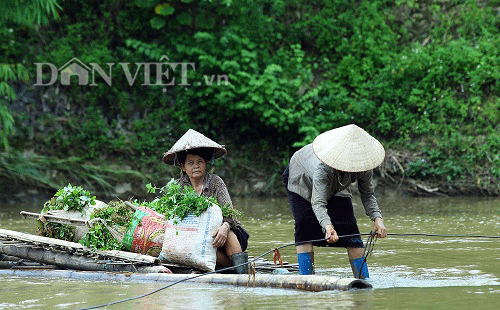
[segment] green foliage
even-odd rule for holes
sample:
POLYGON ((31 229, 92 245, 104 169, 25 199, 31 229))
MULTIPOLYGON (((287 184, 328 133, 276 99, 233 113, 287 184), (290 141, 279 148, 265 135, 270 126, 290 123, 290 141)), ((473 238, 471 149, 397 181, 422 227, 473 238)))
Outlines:
POLYGON ((75 234, 75 228, 72 226, 64 224, 46 222, 44 223, 38 220, 37 219, 36 223, 38 231, 41 236, 63 240, 73 242, 75 234))
POLYGON ((214 204, 218 205, 221 208, 223 216, 235 218, 240 215, 239 211, 228 206, 220 206, 214 197, 207 198, 196 193, 192 187, 184 187, 181 191, 181 187, 172 179, 168 184, 161 188, 154 187, 150 184, 146 185, 149 193, 156 193, 157 190, 162 196, 156 198, 150 202, 144 202, 143 204, 157 212, 164 215, 167 220, 172 219, 176 221, 181 221, 191 214, 198 216, 214 204))
POLYGON ((99 222, 98 222, 89 230, 79 242, 80 243, 85 246, 95 248, 99 250, 123 250, 123 244, 119 241, 113 237, 105 225, 99 222))
POLYGON ((14 129, 14 119, 9 111, 7 103, 17 98, 11 84, 19 81, 27 82, 28 78, 28 71, 22 63, 10 64, 6 63, 10 56, 17 53, 10 50, 17 47, 11 37, 14 29, 6 27, 7 24, 13 23, 31 27, 38 25, 46 24, 50 15, 57 19, 60 7, 55 0, 26 0, 24 1, 2 1, 0 4, 0 42, 1 40, 0 49, 3 55, 0 59, 0 140, 5 150, 9 152, 9 145, 8 140, 14 129))
POLYGON ((27 152, 23 153, 11 152, 13 153, 0 153, 0 176, 6 180, 12 180, 13 186, 7 188, 10 190, 17 190, 17 184, 25 184, 30 186, 43 188, 58 191, 68 180, 74 183, 86 184, 93 191, 101 191, 105 193, 111 192, 115 185, 116 180, 124 179, 128 182, 135 182, 143 184, 146 178, 142 173, 123 166, 119 166, 115 163, 98 165, 87 162, 78 157, 58 158, 38 155, 27 152))
POLYGON ((0 5, 0 22, 5 21, 12 21, 12 22, 24 25, 31 26, 35 24, 40 25, 48 23, 50 15, 57 19, 59 15, 57 11, 61 9, 56 0, 25 0, 23 1, 3 1, 0 5))
MULTIPOLYGON (((491 178, 490 184, 497 180, 499 168, 497 134, 500 117, 500 25, 496 2, 476 1, 390 1, 384 0, 349 2, 339 0, 327 1, 272 1, 268 0, 216 1, 173 1, 91 2, 80 0, 61 0, 65 13, 58 24, 49 24, 19 42, 21 28, 17 26, 10 32, 0 28, 0 35, 17 44, 15 49, 8 43, 0 43, 0 50, 16 63, 51 62, 60 66, 75 56, 86 63, 115 63, 112 87, 100 81, 97 87, 70 85, 61 89, 73 109, 85 112, 64 111, 58 114, 66 123, 47 118, 36 125, 47 130, 17 128, 0 102, 0 137, 5 146, 6 138, 14 132, 20 136, 18 145, 26 147, 27 135, 38 137, 27 144, 38 152, 61 156, 73 155, 96 161, 108 155, 121 160, 134 159, 134 164, 155 171, 162 152, 190 127, 239 146, 238 156, 252 158, 255 153, 263 154, 262 165, 273 165, 277 157, 288 158, 295 148, 308 144, 322 131, 355 122, 389 146, 421 153, 421 160, 410 163, 407 172, 409 176, 422 179, 491 178), (154 64, 149 75, 137 63, 194 64, 182 78, 179 65, 159 80, 154 64), (137 78, 132 86, 119 70, 118 62, 129 63, 133 74, 138 69, 137 78), (175 78, 174 86, 144 86, 145 79, 160 84, 175 78)), ((11 73, 4 68, 2 76, 9 76, 7 84, 0 84, 0 92, 14 94, 11 73)), ((30 119, 16 114, 15 121, 30 119)), ((18 83, 25 78, 14 74, 18 83)), ((7 67, 15 74, 16 67, 7 67)))
MULTIPOLYGON (((14 120, 8 109, 6 104, 5 104, 4 100, 0 100, 0 139, 4 149, 7 151, 9 150, 9 146, 8 139, 9 135, 13 132, 14 124, 14 120)), ((0 92, 1 94, 1 89, 0 92)))
POLYGON ((44 204, 44 208, 42 209, 42 213, 52 210, 78 211, 83 212, 85 207, 88 205, 96 205, 95 196, 91 196, 90 192, 84 189, 80 186, 73 186, 69 183, 68 185, 58 190, 54 196, 48 201, 44 204))
POLYGON ((430 176, 440 178, 449 182, 468 179, 486 186, 493 185, 500 176, 500 170, 497 168, 500 160, 500 147, 498 143, 500 140, 500 135, 496 132, 486 135, 474 137, 462 135, 458 132, 453 132, 448 135, 443 136, 436 139, 435 144, 424 148, 419 158, 414 161, 410 162, 406 170, 406 174, 411 177, 425 178, 430 176), (479 162, 485 163, 479 167, 477 164, 479 162))
MULTIPOLYGON (((84 208, 89 205, 96 205, 95 196, 91 196, 90 192, 84 189, 80 186, 73 186, 69 184, 63 188, 59 189, 53 197, 45 203, 41 213, 45 213, 51 210, 59 210, 84 212, 84 208)), ((37 220, 37 226, 40 233, 43 236, 65 240, 69 241, 73 241, 75 234, 74 227, 64 224, 44 222, 37 220)))
POLYGON ((115 228, 116 227, 128 227, 133 217, 134 213, 131 209, 127 207, 123 201, 110 201, 106 207, 94 209, 91 215, 91 220, 99 218, 104 221, 105 221, 106 225, 101 222, 96 222, 89 230, 79 242, 85 246, 95 248, 99 250, 125 250, 124 246, 120 240, 118 240, 111 234, 106 226, 115 228))
POLYGON ((109 140, 108 135, 109 131, 107 123, 99 109, 91 108, 86 111, 86 112, 79 131, 72 143, 79 145, 85 145, 86 152, 82 154, 82 157, 88 159, 93 159, 99 156, 108 144, 109 140))
POLYGON ((12 88, 11 84, 17 81, 21 81, 26 82, 28 79, 28 72, 25 67, 19 64, 15 65, 9 65, 4 63, 0 63, 0 139, 4 150, 9 151, 9 143, 8 139, 14 130, 14 119, 9 111, 7 103, 17 98, 15 92, 12 88))

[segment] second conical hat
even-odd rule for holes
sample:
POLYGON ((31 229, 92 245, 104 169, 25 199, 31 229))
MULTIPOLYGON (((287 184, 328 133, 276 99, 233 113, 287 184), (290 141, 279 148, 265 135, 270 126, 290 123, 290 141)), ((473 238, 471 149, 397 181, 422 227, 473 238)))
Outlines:
POLYGON ((175 163, 176 153, 187 150, 191 149, 200 148, 213 148, 214 150, 213 158, 215 159, 220 157, 226 154, 227 152, 224 146, 219 144, 208 138, 202 134, 190 128, 163 156, 163 161, 168 164, 179 164, 175 163))
POLYGON ((373 169, 381 164, 385 157, 385 152, 381 143, 361 128, 353 124, 336 128, 318 135, 313 142, 313 150, 315 154, 322 162, 331 167, 338 170, 350 172, 356 172, 367 171, 373 169))

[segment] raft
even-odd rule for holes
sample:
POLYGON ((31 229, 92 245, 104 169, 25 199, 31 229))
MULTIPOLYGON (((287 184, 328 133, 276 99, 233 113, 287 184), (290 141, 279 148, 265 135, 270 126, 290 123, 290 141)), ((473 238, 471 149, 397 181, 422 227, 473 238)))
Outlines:
POLYGON ((331 290, 340 290, 344 291, 354 289, 365 289, 372 288, 371 284, 364 280, 352 278, 337 278, 325 276, 311 275, 285 275, 263 274, 248 275, 228 274, 220 274, 216 273, 195 275, 191 274, 141 273, 121 273, 99 272, 91 272, 67 270, 0 270, 0 275, 24 277, 35 277, 56 278, 73 279, 93 281, 131 282, 142 283, 154 282, 161 283, 172 283, 182 281, 207 284, 232 285, 236 286, 270 288, 296 289, 315 292, 331 290))
POLYGON ((368 281, 352 278, 335 278, 326 276, 286 274, 272 274, 268 272, 278 269, 285 269, 289 272, 297 270, 297 266, 285 262, 284 267, 276 266, 262 259, 254 260, 256 273, 248 275, 213 273, 201 274, 196 271, 185 267, 168 264, 162 264, 158 258, 152 256, 122 251, 104 251, 92 249, 77 243, 8 230, 0 229, 0 262, 0 268, 9 268, 0 270, 0 275, 29 277, 67 278, 94 281, 149 282, 169 283, 186 281, 198 283, 233 285, 238 286, 294 289, 312 291, 363 289, 373 287, 368 281))

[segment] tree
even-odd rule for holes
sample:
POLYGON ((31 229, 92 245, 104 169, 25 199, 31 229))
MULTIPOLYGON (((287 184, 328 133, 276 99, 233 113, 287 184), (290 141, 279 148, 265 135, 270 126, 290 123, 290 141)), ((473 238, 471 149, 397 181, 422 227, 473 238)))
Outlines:
MULTIPOLYGON (((58 10, 61 9, 56 0, 10 0, 0 2, 0 37, 6 36, 11 30, 7 25, 15 24, 32 28, 33 27, 48 23, 50 17, 59 18, 58 10)), ((8 138, 13 129, 14 120, 8 108, 8 103, 16 99, 16 94, 11 85, 19 80, 26 81, 29 79, 28 71, 21 63, 10 63, 7 57, 0 60, 0 141, 7 152, 9 148, 8 138)), ((0 41, 8 42, 6 39, 0 41)), ((9 48, 8 43, 7 46, 2 48, 9 48)))

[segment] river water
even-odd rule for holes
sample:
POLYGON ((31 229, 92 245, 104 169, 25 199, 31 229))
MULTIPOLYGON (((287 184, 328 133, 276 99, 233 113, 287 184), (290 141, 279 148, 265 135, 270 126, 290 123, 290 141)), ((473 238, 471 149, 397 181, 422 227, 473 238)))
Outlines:
MULTIPOLYGON (((373 289, 350 291, 307 292, 291 290, 182 283, 160 291, 147 297, 111 306, 107 309, 340 309, 498 309, 500 305, 500 239, 420 236, 391 236, 376 241, 373 255, 368 258, 370 277, 373 289)), ((462 234, 492 236, 500 236, 500 198, 421 198, 393 196, 378 198, 384 217, 385 223, 389 233, 462 234)), ((96 282, 77 280, 0 276, 0 309, 71 309, 84 308, 141 295, 163 287, 165 284, 148 283, 96 282)), ((276 247, 293 242, 293 220, 285 198, 248 199, 240 198, 233 201, 236 207, 243 211, 242 223, 251 235, 248 250, 250 255, 257 256, 276 247)), ((317 274, 335 277, 352 277, 345 249, 315 248, 315 262, 317 274)), ((44 201, 34 201, 21 205, 0 205, 0 228, 32 233, 36 231, 33 221, 21 219, 20 210, 40 212, 44 201)), ((371 223, 365 215, 359 199, 354 196, 355 212, 361 232, 368 233, 371 229, 371 223)), ((294 246, 289 246, 280 250, 284 260, 293 263, 297 262, 294 246)))

